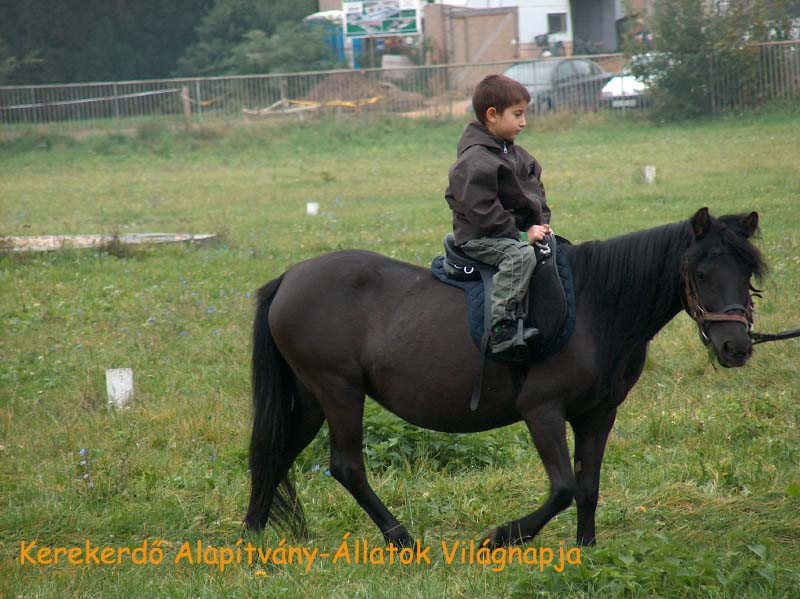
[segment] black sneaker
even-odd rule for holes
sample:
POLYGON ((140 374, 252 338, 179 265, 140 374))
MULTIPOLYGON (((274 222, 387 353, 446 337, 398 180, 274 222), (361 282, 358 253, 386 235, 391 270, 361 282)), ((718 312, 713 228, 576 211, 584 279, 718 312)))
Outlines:
POLYGON ((497 354, 505 352, 513 347, 517 331, 517 326, 515 322, 511 320, 502 320, 493 326, 491 331, 490 342, 491 353, 497 354))
POLYGON ((525 342, 540 333, 539 329, 532 327, 524 327, 522 334, 522 343, 519 339, 519 327, 517 322, 510 320, 502 320, 495 325, 492 329, 490 339, 490 346, 493 354, 498 354, 506 352, 512 348, 521 352, 527 354, 527 346, 525 342))

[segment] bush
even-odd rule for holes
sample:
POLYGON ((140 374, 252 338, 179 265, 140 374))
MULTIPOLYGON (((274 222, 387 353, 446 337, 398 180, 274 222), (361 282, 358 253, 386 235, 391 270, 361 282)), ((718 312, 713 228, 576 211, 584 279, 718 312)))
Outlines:
POLYGON ((690 118, 710 115, 726 109, 757 105, 766 98, 759 94, 764 84, 760 67, 762 49, 755 43, 786 39, 790 30, 788 0, 731 0, 726 7, 711 8, 702 0, 665 0, 657 4, 652 20, 653 38, 643 41, 631 35, 626 44, 627 53, 634 55, 649 53, 650 60, 634 61, 630 67, 635 75, 652 83, 655 114, 661 118, 690 118))

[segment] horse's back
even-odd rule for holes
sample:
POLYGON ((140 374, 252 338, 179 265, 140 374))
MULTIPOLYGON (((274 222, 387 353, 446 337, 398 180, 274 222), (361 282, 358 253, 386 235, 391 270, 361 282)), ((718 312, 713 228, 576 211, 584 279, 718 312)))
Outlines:
POLYGON ((270 310, 269 323, 279 348, 300 378, 316 389, 346 385, 361 389, 397 415, 420 426, 451 431, 481 430, 516 420, 511 399, 514 388, 506 373, 497 380, 491 373, 501 367, 491 364, 487 376, 500 396, 508 398, 504 405, 486 406, 481 414, 468 412, 468 403, 474 377, 471 365, 477 364, 477 351, 470 337, 463 291, 440 282, 426 269, 367 251, 347 250, 316 257, 293 266, 286 273, 270 310))
POLYGON ((311 336, 317 344, 322 337, 335 338, 337 343, 351 343, 362 349, 389 331, 401 337, 403 330, 394 330, 401 322, 405 328, 413 324, 414 328, 432 318, 435 311, 442 312, 452 308, 453 295, 461 294, 459 290, 440 284, 426 269, 372 252, 363 250, 343 250, 315 257, 292 266, 284 275, 283 281, 270 311, 269 323, 277 337, 296 337, 302 334, 311 336))

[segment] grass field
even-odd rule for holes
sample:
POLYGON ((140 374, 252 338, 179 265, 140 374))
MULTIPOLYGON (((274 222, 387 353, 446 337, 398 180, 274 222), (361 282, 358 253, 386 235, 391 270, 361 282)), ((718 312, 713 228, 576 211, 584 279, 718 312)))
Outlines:
MULTIPOLYGON (((382 537, 357 504, 327 473, 326 430, 296 463, 296 485, 310 523, 311 538, 299 541, 271 530, 247 538, 240 526, 248 498, 249 352, 254 290, 299 260, 341 248, 367 248, 420 265, 430 264, 450 223, 442 192, 463 123, 369 120, 173 133, 144 125, 134 137, 70 138, 27 136, 0 144, 0 235, 154 232, 218 232, 222 241, 205 245, 0 256, 0 599, 16 597, 699 597, 796 597, 800 588, 799 341, 760 345, 746 369, 723 370, 709 360, 688 317, 681 313, 653 342, 644 374, 620 411, 606 454, 601 482, 597 547, 581 551, 581 566, 493 565, 448 563, 441 546, 477 539, 490 527, 528 513, 547 496, 547 478, 523 425, 477 435, 434 434, 408 426, 368 403, 365 451, 375 492, 430 550, 431 564, 371 565, 319 559, 312 565, 218 565, 175 562, 186 543, 235 549, 240 538, 266 549, 286 545, 335 553, 348 532, 351 551, 356 540, 379 546, 382 537), (162 540, 162 563, 139 565, 127 556, 117 565, 20 563, 22 546, 84 548, 87 538, 94 547, 135 548, 162 540), (106 409, 104 370, 133 367, 137 386, 136 406, 119 414, 106 409), (308 201, 320 202, 319 217, 305 216, 308 201)), ((760 245, 771 268, 757 304, 757 328, 771 332, 800 324, 800 126, 796 116, 776 114, 687 125, 656 126, 645 122, 556 118, 536 124, 518 140, 542 162, 556 231, 576 242, 613 236, 687 218, 706 204, 716 214, 759 210, 762 226, 760 245), (640 178, 643 165, 656 165, 658 182, 648 187, 640 178)), ((576 518, 574 506, 553 520, 531 546, 566 550, 574 545, 576 518)))

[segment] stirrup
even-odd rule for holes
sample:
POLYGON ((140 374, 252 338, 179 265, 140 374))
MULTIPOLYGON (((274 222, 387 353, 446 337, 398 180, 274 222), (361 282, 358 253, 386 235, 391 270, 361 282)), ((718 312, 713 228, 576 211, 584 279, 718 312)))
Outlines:
POLYGON ((513 346, 527 346, 527 340, 540 334, 539 329, 534 327, 525 327, 523 320, 520 316, 517 321, 517 331, 514 339, 513 346))

